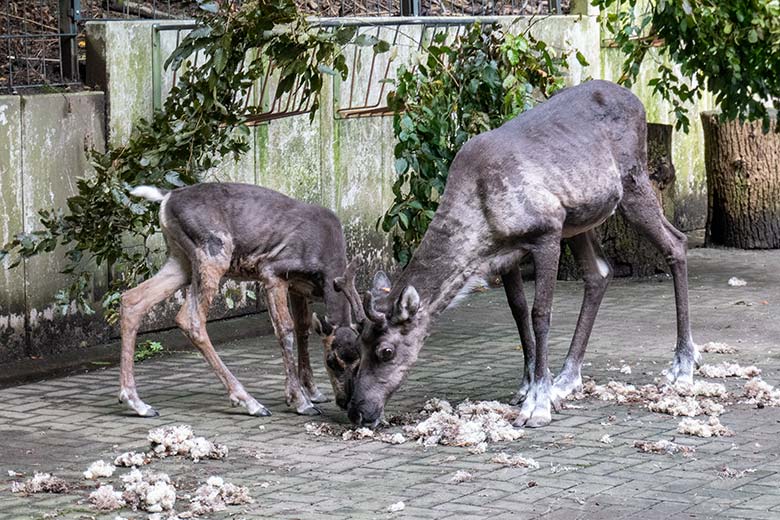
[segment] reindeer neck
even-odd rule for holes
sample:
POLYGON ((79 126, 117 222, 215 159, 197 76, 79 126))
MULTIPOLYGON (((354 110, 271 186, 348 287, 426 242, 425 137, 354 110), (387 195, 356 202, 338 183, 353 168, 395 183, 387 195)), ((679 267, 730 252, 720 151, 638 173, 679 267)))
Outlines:
POLYGON ((477 247, 463 231, 463 227, 459 219, 453 218, 437 213, 408 266, 403 271, 391 294, 391 301, 395 301, 406 287, 413 286, 420 296, 422 307, 430 318, 434 318, 448 306, 467 282, 475 273, 478 260, 475 254, 477 247))

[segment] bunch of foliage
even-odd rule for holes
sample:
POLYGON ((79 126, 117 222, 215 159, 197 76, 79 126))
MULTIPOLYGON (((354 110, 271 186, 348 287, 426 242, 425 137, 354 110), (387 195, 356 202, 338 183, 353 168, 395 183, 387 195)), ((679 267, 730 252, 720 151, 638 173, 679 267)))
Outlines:
POLYGON ((113 281, 101 301, 109 323, 116 322, 118 301, 122 290, 149 276, 155 268, 148 240, 158 229, 157 205, 133 199, 128 194, 133 187, 146 184, 169 189, 198 182, 206 171, 215 166, 222 156, 243 154, 250 146, 246 115, 263 110, 251 105, 250 89, 265 72, 270 59, 278 74, 276 97, 295 89, 299 96, 310 101, 313 116, 318 107, 324 74, 338 74, 345 78, 349 70, 341 50, 345 44, 373 45, 376 51, 386 51, 387 44, 367 35, 357 35, 356 27, 344 27, 329 31, 312 27, 297 10, 294 0, 220 0, 201 3, 200 25, 188 34, 166 62, 165 67, 179 71, 179 80, 166 99, 163 110, 155 113, 150 120, 138 120, 125 144, 110 147, 106 152, 90 151, 94 174, 78 180, 77 194, 67 200, 67 210, 53 209, 40 211, 41 230, 18 234, 0 250, 0 262, 10 257, 9 267, 17 266, 24 258, 52 251, 59 246, 66 247, 67 262, 64 272, 74 274, 74 284, 58 293, 57 301, 64 311, 75 301, 80 312, 93 313, 88 293, 95 264, 109 266, 113 281), (143 244, 144 248, 128 248, 127 244, 143 244))
MULTIPOLYGON (((472 136, 493 129, 552 94, 563 86, 567 55, 556 52, 544 43, 533 38, 527 30, 520 34, 514 34, 497 26, 474 24, 463 34, 453 39, 445 33, 436 34, 432 42, 423 49, 419 63, 410 67, 400 65, 394 89, 388 96, 388 104, 394 113, 394 132, 398 141, 394 150, 397 178, 393 187, 394 203, 379 221, 384 232, 393 232, 394 257, 404 266, 409 261, 432 219, 445 185, 450 164, 461 147, 472 136)), ((581 64, 587 64, 585 59, 578 51, 576 55, 581 64)))
POLYGON ((672 104, 678 129, 688 130, 689 124, 685 103, 701 97, 704 88, 713 94, 724 119, 763 120, 765 131, 769 129, 770 114, 766 106, 771 102, 776 110, 780 106, 780 0, 737 0, 726 2, 714 0, 593 0, 593 4, 602 9, 602 18, 616 45, 626 56, 622 69, 621 83, 629 85, 636 81, 640 68, 651 47, 658 47, 657 76, 649 82, 657 94, 672 104), (679 75, 670 65, 679 64, 679 75))

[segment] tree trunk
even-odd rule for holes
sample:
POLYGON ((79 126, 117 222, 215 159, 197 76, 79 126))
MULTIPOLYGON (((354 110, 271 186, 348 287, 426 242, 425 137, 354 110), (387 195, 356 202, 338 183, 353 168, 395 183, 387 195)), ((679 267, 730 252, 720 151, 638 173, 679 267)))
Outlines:
MULTIPOLYGON (((613 268, 614 277, 642 277, 664 272, 667 265, 662 255, 642 236, 630 224, 620 213, 616 212, 614 216, 610 218, 596 230, 606 256, 613 268)), ((675 172, 671 157, 672 141, 672 127, 668 125, 648 123, 647 141, 648 145, 648 170, 655 193, 662 207, 672 200, 674 193, 675 172)), ((581 273, 578 264, 564 242, 559 270, 559 279, 581 279, 581 273)))
POLYGON ((737 121, 721 122, 715 112, 701 113, 705 142, 705 157, 708 194, 708 209, 705 244, 750 249, 780 248, 780 133, 776 132, 777 120, 773 119, 769 134, 764 134, 760 122, 742 124, 737 121))

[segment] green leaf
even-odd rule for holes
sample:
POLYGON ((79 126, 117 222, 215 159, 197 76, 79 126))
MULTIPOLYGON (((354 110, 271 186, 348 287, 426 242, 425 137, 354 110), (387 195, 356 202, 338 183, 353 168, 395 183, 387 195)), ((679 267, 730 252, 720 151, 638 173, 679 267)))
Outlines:
POLYGON ((386 52, 390 50, 390 43, 384 40, 380 40, 375 44, 373 46, 373 50, 375 54, 385 53, 386 52))
POLYGON ((400 157, 396 159, 395 164, 395 170, 398 175, 405 173, 408 167, 408 162, 405 158, 401 157, 400 157))
POLYGON ((380 40, 375 36, 365 33, 360 33, 355 39, 354 43, 359 46, 373 46, 378 44, 380 40))

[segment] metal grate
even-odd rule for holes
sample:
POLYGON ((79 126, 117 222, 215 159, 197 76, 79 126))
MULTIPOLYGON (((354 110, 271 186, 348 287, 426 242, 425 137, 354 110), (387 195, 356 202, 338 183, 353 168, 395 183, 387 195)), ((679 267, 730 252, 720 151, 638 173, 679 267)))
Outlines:
POLYGON ((79 80, 77 61, 75 14, 70 7, 72 0, 26 0, 20 1, 0 0, 0 24, 3 30, 0 40, 0 90, 7 93, 16 93, 19 89, 49 86, 61 86, 77 84, 79 80))
POLYGON ((314 15, 327 17, 386 16, 493 16, 543 14, 564 14, 569 12, 571 0, 299 0, 299 6, 302 11, 314 15))

